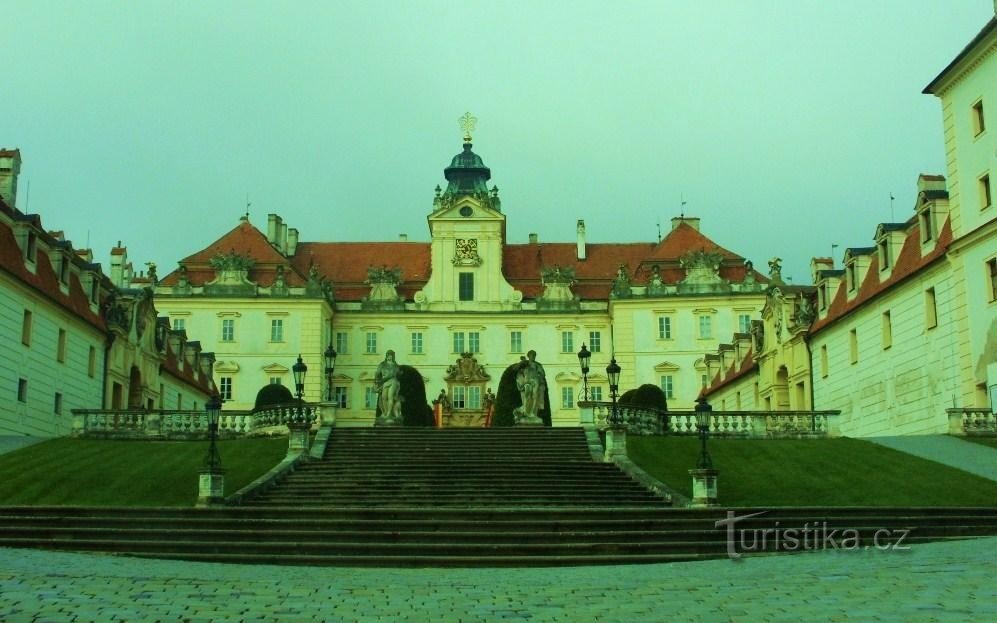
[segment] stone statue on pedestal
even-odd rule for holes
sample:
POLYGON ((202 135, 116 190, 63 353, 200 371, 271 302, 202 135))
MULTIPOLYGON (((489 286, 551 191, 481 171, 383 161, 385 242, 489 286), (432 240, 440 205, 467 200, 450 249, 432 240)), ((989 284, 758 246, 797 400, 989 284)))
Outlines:
POLYGON ((516 384, 521 396, 522 405, 513 411, 517 424, 535 425, 541 424, 542 420, 538 414, 544 407, 547 388, 545 373, 543 366, 536 359, 536 353, 533 349, 527 353, 527 358, 521 360, 516 376, 516 384))
POLYGON ((377 424, 401 424, 401 404, 399 375, 400 367, 395 360, 395 354, 393 350, 388 350, 385 355, 385 359, 378 365, 375 375, 374 382, 376 390, 379 395, 378 404, 379 414, 377 418, 377 424))

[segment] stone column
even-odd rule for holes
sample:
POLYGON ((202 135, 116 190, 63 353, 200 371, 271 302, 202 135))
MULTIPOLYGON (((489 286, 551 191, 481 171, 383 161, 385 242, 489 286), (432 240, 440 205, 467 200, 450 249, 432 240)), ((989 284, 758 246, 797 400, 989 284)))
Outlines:
POLYGON ((692 469, 688 471, 692 478, 693 482, 692 493, 692 500, 690 506, 696 508, 713 507, 718 505, 717 486, 717 481, 718 471, 714 469, 708 468, 706 469, 692 469))
POLYGON ((196 506, 201 507, 215 506, 224 504, 224 476, 225 470, 221 469, 215 469, 205 468, 199 471, 199 491, 196 506))
POLYGON ((605 447, 604 462, 613 462, 617 457, 621 457, 625 458, 627 456, 626 447, 626 440, 627 430, 624 426, 607 428, 605 432, 605 447))

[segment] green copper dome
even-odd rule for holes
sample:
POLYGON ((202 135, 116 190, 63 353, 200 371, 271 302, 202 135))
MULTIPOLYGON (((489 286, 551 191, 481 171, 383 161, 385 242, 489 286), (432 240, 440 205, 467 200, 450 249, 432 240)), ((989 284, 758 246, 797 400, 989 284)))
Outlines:
POLYGON ((444 170, 444 174, 449 183, 445 192, 446 195, 461 195, 483 193, 488 191, 486 183, 490 178, 490 170, 484 164, 481 158, 471 150, 472 146, 471 142, 464 142, 463 147, 463 152, 456 155, 452 160, 451 165, 444 170))

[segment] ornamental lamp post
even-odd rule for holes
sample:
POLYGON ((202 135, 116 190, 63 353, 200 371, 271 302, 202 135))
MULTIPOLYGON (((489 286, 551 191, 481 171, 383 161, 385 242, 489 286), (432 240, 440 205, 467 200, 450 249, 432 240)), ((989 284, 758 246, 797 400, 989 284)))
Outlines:
POLYGON ((578 357, 581 370, 583 377, 583 401, 589 401, 587 382, 587 378, 590 368, 591 353, 587 349, 585 344, 583 342, 581 349, 578 353, 578 357))
POLYGON ((325 365, 325 370, 327 382, 327 402, 332 402, 334 396, 333 379, 334 370, 337 354, 331 342, 324 353, 325 365))
POLYGON ((294 379, 297 398, 301 403, 304 392, 304 386, 307 370, 307 366, 303 361, 302 356, 299 354, 297 361, 292 367, 292 371, 294 379))
POLYGON ((617 405, 617 399, 621 369, 614 356, 606 369, 609 382, 609 387, 612 403, 609 419, 610 426, 605 430, 605 449, 604 460, 610 463, 627 456, 626 447, 626 429, 622 424, 617 405))
POLYGON ((205 405, 206 414, 208 419, 209 439, 209 446, 204 466, 199 473, 199 487, 197 505, 201 507, 215 505, 224 503, 224 475, 225 471, 222 467, 220 456, 217 447, 217 433, 222 403, 219 395, 215 394, 210 397, 205 405))
POLYGON ((691 503, 692 507, 709 507, 716 506, 718 502, 717 485, 718 471, 713 468, 712 460, 707 451, 707 441, 712 413, 712 407, 707 401, 706 396, 700 396, 696 402, 695 409, 696 425, 701 442, 701 452, 695 469, 689 470, 693 483, 693 497, 691 503))

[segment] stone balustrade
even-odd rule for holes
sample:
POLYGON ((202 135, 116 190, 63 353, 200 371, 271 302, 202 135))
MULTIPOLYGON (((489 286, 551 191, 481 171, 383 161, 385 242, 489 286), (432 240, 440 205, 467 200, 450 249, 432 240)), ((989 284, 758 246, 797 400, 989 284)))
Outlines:
POLYGON ((951 408, 946 410, 949 423, 949 434, 956 435, 964 435, 997 436, 997 416, 987 408, 951 408))
MULTIPOLYGON (((710 417, 710 435, 719 437, 774 438, 833 437, 838 435, 838 419, 841 411, 833 410, 818 411, 712 411, 710 417)), ((654 409, 617 405, 618 410, 629 432, 633 434, 652 434, 697 435, 695 410, 685 410, 663 411, 654 409)), ((578 406, 582 409, 582 422, 593 424, 600 428, 608 427, 612 402, 579 402, 578 406)))
MULTIPOLYGON (((205 411, 159 410, 85 410, 75 409, 73 413, 73 436, 130 439, 205 439, 208 434, 208 418, 205 411)), ((228 438, 286 432, 286 425, 294 423, 313 423, 325 405, 293 403, 295 404, 276 405, 255 411, 241 410, 222 410, 219 415, 218 437, 228 438)))

